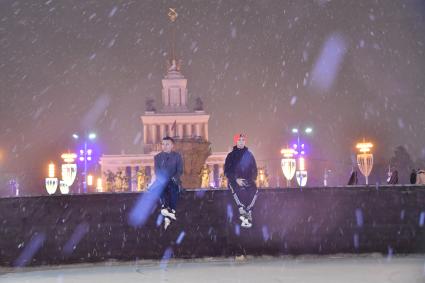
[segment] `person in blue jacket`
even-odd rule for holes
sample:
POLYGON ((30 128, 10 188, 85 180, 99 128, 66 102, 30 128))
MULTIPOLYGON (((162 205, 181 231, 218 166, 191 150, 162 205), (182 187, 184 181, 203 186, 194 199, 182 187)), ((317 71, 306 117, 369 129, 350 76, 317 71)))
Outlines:
POLYGON ((181 184, 180 178, 183 173, 183 161, 181 155, 177 152, 173 150, 174 146, 174 142, 173 138, 167 136, 162 139, 161 147, 162 145, 162 151, 154 156, 154 160, 155 174, 157 179, 162 181, 164 185, 163 191, 160 195, 161 209, 161 213, 164 217, 164 228, 166 229, 170 225, 172 220, 177 220, 176 213, 176 208, 179 197, 181 184))

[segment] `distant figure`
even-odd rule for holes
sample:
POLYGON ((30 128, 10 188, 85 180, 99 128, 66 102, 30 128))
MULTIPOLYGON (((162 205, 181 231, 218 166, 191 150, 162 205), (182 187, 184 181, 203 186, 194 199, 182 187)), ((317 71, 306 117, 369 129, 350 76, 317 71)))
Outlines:
POLYGON ((416 184, 417 176, 417 171, 416 169, 412 169, 412 171, 410 175, 410 184, 416 184))
POLYGON ((164 230, 170 225, 172 220, 177 220, 176 215, 176 207, 180 192, 181 183, 180 178, 183 173, 183 161, 181 156, 177 151, 173 151, 174 145, 174 140, 170 137, 167 136, 162 139, 162 151, 156 155, 155 154, 154 161, 155 173, 158 178, 162 178, 165 182, 165 186, 160 197, 161 205, 161 213, 164 217, 164 230))
POLYGON ((356 170, 353 170, 350 177, 347 185, 357 185, 358 181, 357 172, 356 170))
POLYGON ((398 171, 396 170, 394 170, 391 174, 387 181, 387 183, 393 185, 398 184, 398 171))
POLYGON ((245 147, 246 137, 244 134, 238 134, 234 136, 234 141, 235 145, 230 153, 226 157, 224 168, 224 173, 228 180, 228 186, 231 191, 239 212, 242 227, 247 228, 252 227, 252 210, 258 197, 258 190, 255 182, 257 178, 257 167, 255 159, 252 153, 245 147))
POLYGON ((425 185, 425 170, 421 169, 417 171, 416 180, 416 184, 419 185, 425 185))

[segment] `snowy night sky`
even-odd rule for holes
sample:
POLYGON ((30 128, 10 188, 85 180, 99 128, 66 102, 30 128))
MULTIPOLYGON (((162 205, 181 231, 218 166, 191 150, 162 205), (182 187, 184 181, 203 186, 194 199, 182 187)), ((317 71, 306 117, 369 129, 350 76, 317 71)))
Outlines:
POLYGON ((206 111, 211 115, 209 131, 214 151, 228 151, 234 134, 242 131, 248 134, 248 146, 254 152, 259 164, 268 164, 271 175, 277 173, 281 148, 293 139, 290 128, 310 126, 315 130, 309 139, 311 158, 335 169, 342 164, 351 166, 355 143, 364 137, 375 144, 376 162, 386 165, 396 146, 404 145, 414 160, 425 159, 425 1, 352 0, 340 1, 315 0, 303 1, 260 0, 256 1, 132 1, 128 0, 68 1, 15 1, 1 0, 0 9, 0 172, 45 172, 47 162, 72 145, 71 133, 93 130, 98 134, 99 145, 103 154, 141 153, 143 138, 140 117, 144 112, 146 97, 156 98, 156 106, 160 107, 161 83, 171 46, 171 26, 166 15, 169 7, 175 7, 179 15, 176 23, 176 48, 178 57, 183 60, 182 72, 188 80, 189 93, 192 104, 196 97, 201 97, 206 111))

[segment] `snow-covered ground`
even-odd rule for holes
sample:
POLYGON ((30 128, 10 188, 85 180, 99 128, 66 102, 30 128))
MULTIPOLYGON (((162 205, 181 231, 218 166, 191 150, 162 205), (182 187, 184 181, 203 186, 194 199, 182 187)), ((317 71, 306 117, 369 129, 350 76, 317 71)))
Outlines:
POLYGON ((424 268, 425 256, 394 256, 390 258, 377 255, 336 255, 332 256, 312 256, 269 258, 215 259, 155 261, 144 261, 121 263, 114 262, 31 268, 16 270, 5 268, 0 268, 0 282, 4 283, 27 282, 59 283, 78 282, 122 283, 135 282, 230 282, 234 283, 239 282, 318 282, 329 283, 333 282, 344 283, 354 282, 369 283, 397 283, 425 282, 425 272, 424 268))

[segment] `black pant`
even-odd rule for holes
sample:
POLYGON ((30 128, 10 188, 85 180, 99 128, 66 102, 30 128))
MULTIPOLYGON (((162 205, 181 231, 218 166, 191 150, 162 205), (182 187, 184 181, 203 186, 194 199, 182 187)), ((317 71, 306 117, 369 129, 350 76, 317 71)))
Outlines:
POLYGON ((179 198, 180 191, 179 187, 175 182, 171 180, 167 184, 161 194, 160 199, 161 205, 165 207, 170 208, 174 210, 176 209, 177 202, 179 198))
POLYGON ((257 199, 258 194, 258 190, 254 181, 251 181, 247 180, 247 186, 239 186, 236 181, 237 180, 233 180, 228 182, 228 186, 232 193, 234 200, 238 207, 242 207, 247 211, 248 211, 252 210, 254 206, 257 199))

